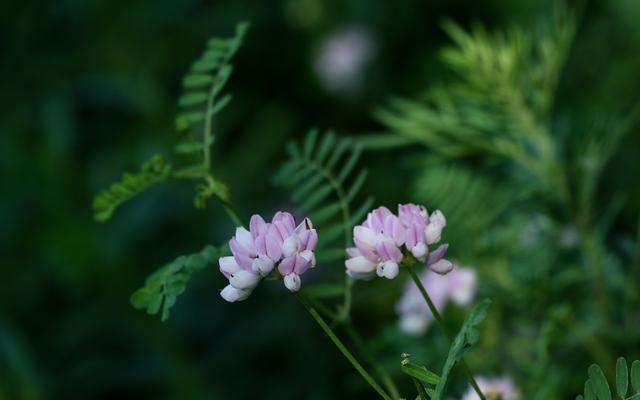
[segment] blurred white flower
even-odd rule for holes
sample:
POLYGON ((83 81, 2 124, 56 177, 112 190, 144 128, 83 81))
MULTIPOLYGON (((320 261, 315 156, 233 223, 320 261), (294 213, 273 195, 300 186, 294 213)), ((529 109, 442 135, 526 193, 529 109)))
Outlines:
MULTIPOLYGON (((520 400, 520 393, 510 376, 504 376, 499 378, 475 377, 477 383, 480 389, 485 396, 487 400, 520 400)), ((479 397, 471 386, 462 398, 462 400, 479 400, 479 397)))
POLYGON ((364 67, 373 54, 373 42, 370 34, 361 28, 355 27, 349 27, 338 31, 327 37, 320 46, 317 52, 314 65, 316 72, 327 90, 334 92, 350 92, 358 87, 364 67))
MULTIPOLYGON (((430 270, 425 271, 420 278, 436 308, 442 312, 449 301, 461 306, 465 306, 471 303, 476 292, 477 276, 473 269, 455 266, 447 275, 441 275, 430 270)), ((408 280, 403 296, 396 305, 396 310, 399 315, 399 327, 403 332, 413 335, 421 335, 425 333, 434 318, 413 280, 408 280)))

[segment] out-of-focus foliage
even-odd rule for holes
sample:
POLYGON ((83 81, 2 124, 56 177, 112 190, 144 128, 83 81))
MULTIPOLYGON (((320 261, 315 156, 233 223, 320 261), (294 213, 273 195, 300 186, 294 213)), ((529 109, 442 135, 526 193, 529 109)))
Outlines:
MULTIPOLYGON (((301 142, 310 125, 333 130, 364 147, 356 170, 369 170, 357 204, 370 195, 389 207, 411 200, 444 211, 450 219, 443 239, 451 244, 450 256, 479 271, 480 296, 494 299, 490 314, 480 326, 480 339, 464 357, 474 372, 486 375, 511 374, 527 399, 567 399, 583 392, 587 366, 597 362, 609 382, 614 383, 617 356, 638 359, 640 248, 640 197, 638 152, 640 140, 633 110, 639 99, 640 6, 633 0, 583 2, 578 14, 574 3, 554 15, 554 1, 323 1, 223 2, 140 2, 126 4, 106 1, 4 2, 0 7, 0 46, 5 74, 0 84, 0 191, 0 246, 4 259, 0 289, 0 399, 161 397, 165 398, 282 399, 371 398, 370 390, 280 285, 262 285, 247 303, 226 305, 217 296, 225 281, 211 265, 196 272, 165 323, 130 306, 129 297, 156 267, 207 244, 222 244, 234 229, 221 206, 195 211, 188 181, 171 179, 121 207, 106 224, 95 224, 90 206, 94 194, 118 180, 123 170, 134 171, 154 154, 165 154, 172 165, 196 158, 182 153, 190 146, 176 148, 175 119, 184 84, 195 85, 207 79, 183 78, 209 38, 228 36, 237 21, 251 21, 252 27, 233 59, 234 71, 226 86, 235 97, 214 120, 215 142, 210 153, 216 180, 231 187, 234 203, 244 214, 294 207, 289 190, 273 187, 270 178, 287 159, 286 142, 301 142), (313 68, 318 50, 329 36, 354 26, 367 33, 372 51, 353 90, 338 92, 327 89, 313 68)), ((424 337, 412 338, 398 331, 393 307, 403 287, 402 280, 353 285, 350 318, 364 341, 359 345, 340 323, 335 329, 364 361, 363 348, 391 374, 405 397, 416 389, 397 361, 401 351, 431 368, 446 358, 448 343, 434 327, 424 337)), ((338 260, 309 274, 310 297, 342 298, 343 269, 338 260)), ((446 393, 456 398, 468 389, 461 372, 454 367, 446 393)), ((449 306, 444 317, 452 333, 460 328, 466 312, 449 306)))

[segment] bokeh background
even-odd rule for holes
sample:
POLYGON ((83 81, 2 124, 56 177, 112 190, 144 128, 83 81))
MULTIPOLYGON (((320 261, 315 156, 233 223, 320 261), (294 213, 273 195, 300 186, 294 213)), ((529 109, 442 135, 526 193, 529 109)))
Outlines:
MULTIPOLYGON (((371 113, 393 96, 415 98, 448 75, 438 55, 451 42, 440 25, 447 18, 465 27, 481 22, 490 31, 529 26, 549 15, 555 1, 331 1, 309 0, 263 1, 60 1, 3 2, 0 6, 0 50, 3 74, 0 83, 0 244, 3 261, 0 282, 0 399, 111 398, 306 399, 375 398, 371 391, 288 292, 275 283, 265 284, 246 302, 229 305, 217 296, 225 281, 214 266, 197 274, 165 323, 131 307, 128 298, 150 272, 180 254, 198 251, 204 244, 222 244, 233 233, 233 225, 216 204, 199 211, 192 206, 193 189, 186 183, 165 183, 127 203, 108 223, 98 224, 92 218, 91 199, 101 189, 157 151, 171 150, 176 138, 173 123, 181 79, 209 36, 230 34, 236 22, 247 19, 253 25, 234 63, 234 74, 227 87, 235 98, 218 120, 214 160, 218 173, 230 186, 234 202, 241 211, 267 214, 290 205, 286 190, 272 186, 270 178, 284 159, 287 140, 301 137, 312 126, 355 137, 387 130, 371 113), (323 75, 318 56, 331 36, 356 31, 356 40, 365 40, 364 60, 354 75, 342 82, 323 75)), ((557 107, 577 127, 597 114, 623 117, 638 100, 640 89, 640 3, 633 0, 570 2, 578 14, 578 30, 562 74, 557 107)), ((573 398, 582 388, 592 356, 571 339, 551 340, 550 350, 537 340, 549 309, 529 300, 552 284, 547 272, 564 266, 555 258, 534 281, 516 280, 502 286, 499 279, 479 288, 498 304, 520 304, 519 308, 500 307, 485 334, 508 339, 496 339, 470 359, 473 369, 488 374, 511 374, 529 398, 573 398), (537 377, 521 366, 524 361, 546 366, 537 377), (519 354, 516 350, 532 346, 534 354, 519 354), (532 297, 518 297, 525 287, 532 297), (537 390, 548 382, 548 393, 537 390)), ((417 339, 398 332, 394 307, 402 286, 396 283, 355 294, 354 325, 371 344, 371 351, 389 368, 407 398, 412 398, 412 383, 399 373, 399 352, 408 351, 437 370, 447 347, 436 329, 417 339)), ((605 168, 594 208, 601 214, 611 207, 612 194, 619 198, 606 239, 627 283, 639 282, 638 269, 631 270, 640 208, 640 140, 636 124, 605 168)), ((424 201, 409 182, 420 173, 430 149, 417 145, 365 153, 361 163, 371 170, 365 192, 388 206, 408 200, 424 201)), ((618 334, 597 347, 611 357, 640 357, 638 308, 619 306, 613 289, 613 316, 627 323, 609 327, 618 334)), ((579 313, 570 304, 593 297, 586 282, 583 291, 572 285, 552 294, 558 315, 589 315, 588 307, 579 313)), ((522 215, 561 222, 546 224, 560 233, 567 226, 562 217, 528 207, 522 215)), ((453 330, 459 325, 465 311, 454 308, 446 316, 453 330)), ((459 376, 450 389, 458 396, 466 389, 459 376)), ((526 218, 511 227, 528 227, 526 218)), ((339 263, 330 277, 341 276, 339 263)), ((547 246, 560 246, 555 238, 547 246)))

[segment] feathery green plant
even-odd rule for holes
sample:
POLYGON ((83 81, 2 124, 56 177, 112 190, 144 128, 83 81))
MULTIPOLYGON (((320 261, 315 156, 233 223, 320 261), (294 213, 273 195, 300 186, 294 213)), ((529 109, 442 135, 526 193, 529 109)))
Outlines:
POLYGON ((274 183, 291 189, 291 199, 297 206, 300 212, 308 215, 315 224, 321 228, 323 233, 318 244, 318 257, 327 262, 343 258, 345 246, 349 246, 353 226, 363 218, 371 207, 373 199, 368 197, 362 202, 357 202, 357 197, 365 182, 368 173, 365 168, 356 173, 354 171, 362 151, 359 145, 346 138, 338 138, 332 131, 320 136, 317 130, 312 130, 306 135, 302 148, 295 142, 290 142, 287 148, 289 158, 274 175, 274 183), (342 234, 344 238, 343 243, 337 242, 342 234))
POLYGON ((515 29, 505 34, 489 35, 482 27, 475 27, 470 34, 451 22, 445 23, 444 28, 457 46, 443 50, 442 60, 455 76, 454 81, 432 87, 420 102, 394 98, 389 106, 378 109, 375 116, 395 133, 427 146, 434 151, 450 158, 481 154, 511 160, 522 166, 544 184, 565 191, 557 175, 559 165, 557 148, 549 128, 555 89, 575 30, 575 19, 563 9, 557 9, 552 24, 542 26, 531 34, 515 29))
POLYGON ((216 198, 235 222, 239 224, 239 217, 231 205, 228 190, 224 183, 215 178, 211 170, 211 147, 216 139, 213 130, 213 118, 232 100, 229 94, 220 97, 221 92, 230 76, 232 71, 231 59, 241 45, 248 28, 248 23, 241 23, 236 26, 235 35, 228 39, 214 38, 210 39, 204 52, 193 64, 183 80, 183 93, 178 101, 179 111, 175 121, 176 129, 182 137, 173 150, 181 160, 178 166, 173 166, 160 155, 156 155, 142 167, 141 171, 135 174, 125 173, 121 181, 104 190, 94 199, 93 206, 96 220, 103 222, 109 219, 117 207, 148 188, 169 178, 197 180, 195 202, 196 207, 203 208, 209 198, 216 198))
POLYGON ((156 184, 165 180, 171 176, 172 168, 161 155, 156 154, 148 161, 143 164, 139 172, 133 173, 124 173, 120 181, 113 184, 107 189, 102 191, 95 199, 93 205, 96 220, 102 222, 110 219, 116 208, 137 194, 156 184))
POLYGON ((145 309, 147 313, 152 315, 162 311, 161 317, 162 321, 166 321, 170 315, 170 310, 176 302, 178 296, 184 292, 193 272, 203 269, 208 265, 215 264, 220 257, 227 254, 226 248, 218 248, 208 245, 202 251, 193 254, 180 256, 148 276, 143 287, 135 291, 131 297, 131 302, 134 307, 138 309, 145 309))
MULTIPOLYGON (((93 202, 95 219, 102 222, 108 220, 118 206, 150 187, 169 178, 184 179, 194 179, 199 182, 196 186, 195 207, 203 208, 209 198, 217 199, 236 224, 242 225, 241 219, 231 204, 227 187, 224 183, 214 178, 211 163, 211 147, 214 142, 213 119, 230 101, 231 95, 219 96, 232 72, 231 59, 240 47, 248 27, 248 23, 241 23, 236 26, 234 37, 225 39, 213 38, 208 41, 205 51, 193 64, 183 80, 183 93, 178 101, 179 112, 175 122, 177 131, 183 136, 173 149, 177 155, 190 160, 186 163, 181 162, 179 167, 172 166, 160 155, 156 155, 142 166, 141 170, 136 174, 125 173, 121 180, 99 194, 93 202)), ((215 263, 220 256, 224 255, 223 250, 208 246, 198 253, 178 257, 173 261, 160 268, 148 277, 144 286, 133 293, 131 303, 135 308, 144 309, 151 315, 162 311, 161 317, 163 321, 167 320, 178 296, 184 291, 193 272, 215 263)))

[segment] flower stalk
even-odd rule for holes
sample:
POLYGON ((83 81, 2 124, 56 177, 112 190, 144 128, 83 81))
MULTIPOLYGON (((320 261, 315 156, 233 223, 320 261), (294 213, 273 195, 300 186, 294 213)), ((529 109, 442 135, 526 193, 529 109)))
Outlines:
POLYGON ((322 329, 329 338, 345 357, 375 391, 385 400, 393 400, 382 388, 376 381, 362 366, 336 335, 316 310, 299 293, 293 293, 296 297, 322 329))
MULTIPOLYGON (((452 338, 449 334, 446 328, 442 317, 436 308, 418 276, 412 267, 415 262, 409 261, 405 265, 415 283, 426 302, 436 321, 441 328, 450 345, 452 342, 452 338)), ((468 366, 462 357, 460 364, 467 379, 481 400, 486 400, 486 398, 479 387, 475 379, 471 373, 468 366)))

